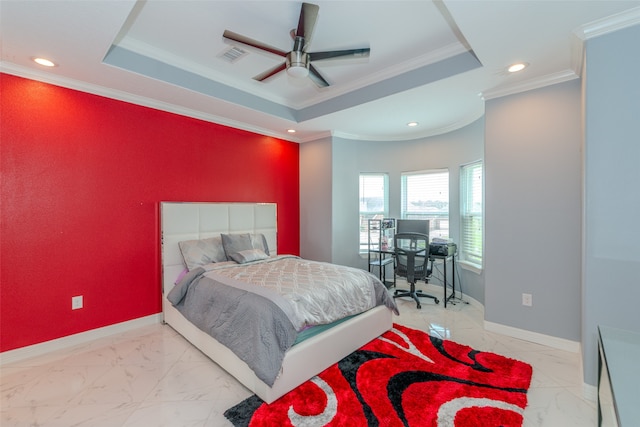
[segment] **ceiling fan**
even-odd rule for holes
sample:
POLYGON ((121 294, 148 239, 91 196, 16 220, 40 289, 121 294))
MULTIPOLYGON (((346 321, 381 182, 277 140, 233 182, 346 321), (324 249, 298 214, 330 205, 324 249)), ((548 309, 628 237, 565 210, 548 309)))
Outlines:
POLYGON ((299 78, 308 76, 318 87, 328 87, 329 83, 312 64, 313 61, 332 59, 364 58, 369 56, 371 48, 365 48, 318 52, 308 52, 307 50, 310 44, 312 35, 317 19, 319 6, 304 2, 302 5, 297 29, 292 29, 290 33, 293 40, 293 47, 291 51, 287 52, 225 29, 223 34, 224 38, 275 54, 285 58, 285 62, 253 77, 256 81, 264 81, 269 78, 284 70, 291 76, 299 78))

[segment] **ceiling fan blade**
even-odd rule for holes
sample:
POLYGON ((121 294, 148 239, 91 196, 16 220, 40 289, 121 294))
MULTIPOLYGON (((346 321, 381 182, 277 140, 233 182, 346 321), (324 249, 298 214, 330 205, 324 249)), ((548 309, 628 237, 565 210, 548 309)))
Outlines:
POLYGON ((330 85, 319 72, 312 64, 309 64, 309 78, 319 87, 327 87, 330 85))
POLYGON ((286 57, 287 53, 281 50, 242 35, 233 32, 226 29, 223 34, 224 38, 249 46, 275 54, 281 56, 286 57))
POLYGON ((310 61, 314 61, 330 59, 340 59, 361 58, 365 58, 370 56, 370 48, 361 48, 359 49, 352 49, 332 51, 318 52, 308 53, 310 61))
POLYGON ((286 63, 282 63, 252 78, 258 81, 263 81, 286 69, 286 63))
POLYGON ((313 4, 307 3, 303 3, 301 9, 296 35, 296 36, 305 38, 305 46, 303 47, 303 51, 306 51, 306 47, 310 44, 313 32, 317 19, 318 12, 319 10, 319 6, 313 4))

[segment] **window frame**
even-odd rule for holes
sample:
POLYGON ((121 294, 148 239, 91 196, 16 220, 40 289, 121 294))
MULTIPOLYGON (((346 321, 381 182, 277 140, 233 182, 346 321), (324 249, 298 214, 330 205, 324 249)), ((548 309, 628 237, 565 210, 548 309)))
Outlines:
MULTIPOLYGON (((450 231, 449 224, 451 223, 450 200, 450 177, 449 168, 442 168, 405 172, 401 172, 401 219, 426 219, 430 220, 430 239, 436 238, 449 239, 450 235, 450 231), (411 211, 407 209, 409 197, 407 193, 409 189, 407 181, 409 177, 414 177, 420 175, 446 175, 446 185, 441 185, 441 191, 446 191, 446 216, 440 212, 422 213, 418 211, 411 211), (442 222, 446 223, 446 228, 441 228, 442 222)), ((436 200, 435 202, 441 202, 436 200)))
POLYGON ((389 174, 385 172, 363 172, 359 174, 359 199, 359 253, 367 253, 369 249, 368 232, 368 219, 373 219, 374 217, 385 218, 389 217, 389 174), (383 211, 377 210, 361 210, 363 194, 362 195, 363 186, 362 179, 367 176, 372 177, 382 177, 383 181, 383 211))
POLYGON ((484 248, 484 165, 483 160, 477 160, 460 166, 460 227, 459 260, 472 266, 480 270, 483 268, 484 248), (479 236, 474 236, 474 231, 467 228, 479 228, 479 236), (477 178, 479 182, 472 182, 477 178), (480 194, 476 194, 479 190, 480 194), (479 171, 479 178, 477 175, 479 171))

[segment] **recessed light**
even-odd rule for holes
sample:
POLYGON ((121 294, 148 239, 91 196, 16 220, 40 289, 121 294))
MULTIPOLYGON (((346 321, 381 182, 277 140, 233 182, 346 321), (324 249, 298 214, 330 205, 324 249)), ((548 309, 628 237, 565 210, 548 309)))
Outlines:
POLYGON ((412 127, 418 126, 418 122, 411 122, 407 123, 407 126, 412 127))
POLYGON ((287 132, 290 133, 294 133, 297 131, 294 129, 288 129, 287 132))
POLYGON ((43 66, 50 67, 55 67, 56 65, 55 63, 48 59, 39 57, 32 58, 34 62, 35 62, 43 66))
POLYGON ((511 65, 507 68, 508 71, 512 73, 520 71, 526 68, 529 64, 525 62, 521 62, 519 63, 515 63, 511 65))

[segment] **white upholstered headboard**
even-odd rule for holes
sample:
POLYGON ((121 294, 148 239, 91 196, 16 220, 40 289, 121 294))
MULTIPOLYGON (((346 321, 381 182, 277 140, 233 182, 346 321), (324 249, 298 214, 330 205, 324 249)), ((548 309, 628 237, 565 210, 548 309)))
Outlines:
POLYGON ((217 236, 223 233, 262 233, 266 238, 270 255, 277 255, 277 205, 273 203, 216 203, 194 202, 160 202, 162 270, 162 280, 163 292, 168 292, 185 266, 178 244, 181 241, 207 238, 217 236))

